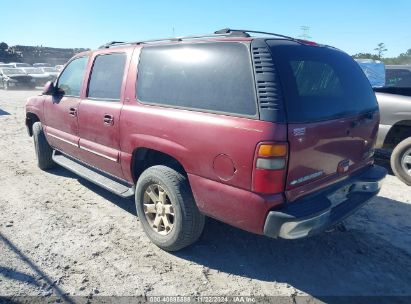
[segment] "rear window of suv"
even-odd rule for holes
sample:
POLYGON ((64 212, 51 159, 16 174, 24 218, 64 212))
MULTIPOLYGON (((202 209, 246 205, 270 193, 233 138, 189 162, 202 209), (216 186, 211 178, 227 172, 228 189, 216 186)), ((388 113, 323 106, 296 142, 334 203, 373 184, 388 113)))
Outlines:
POLYGON ((366 77, 355 61, 348 55, 340 51, 326 47, 302 45, 292 42, 267 41, 272 53, 274 61, 279 71, 279 76, 284 92, 288 123, 298 123, 327 120, 341 117, 352 116, 377 109, 377 102, 373 91, 366 77))
POLYGON ((193 44, 145 47, 142 51, 138 68, 137 95, 140 102, 211 112, 234 114, 242 116, 256 116, 257 112, 255 90, 249 48, 243 43, 198 43, 193 44))

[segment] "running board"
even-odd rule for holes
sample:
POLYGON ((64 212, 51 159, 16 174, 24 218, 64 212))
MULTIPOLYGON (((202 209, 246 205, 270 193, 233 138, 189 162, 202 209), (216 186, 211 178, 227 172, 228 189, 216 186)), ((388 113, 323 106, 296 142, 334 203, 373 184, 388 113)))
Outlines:
POLYGON ((124 198, 128 198, 133 196, 135 192, 135 188, 127 185, 123 182, 118 181, 111 177, 106 174, 98 172, 90 167, 79 162, 63 154, 56 154, 56 151, 53 151, 52 158, 54 162, 72 172, 101 187, 107 190, 124 198))

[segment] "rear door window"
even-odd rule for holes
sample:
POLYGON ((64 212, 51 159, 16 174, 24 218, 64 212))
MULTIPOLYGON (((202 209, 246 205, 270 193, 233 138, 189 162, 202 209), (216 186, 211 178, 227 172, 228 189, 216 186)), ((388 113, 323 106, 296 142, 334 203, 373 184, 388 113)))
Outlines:
POLYGON ((97 56, 94 62, 89 82, 88 93, 88 97, 92 99, 99 99, 116 101, 120 100, 121 90, 124 74, 124 70, 127 56, 123 53, 114 53, 97 56))
POLYGON ((328 120, 341 117, 354 116, 360 113, 377 109, 376 99, 368 80, 356 62, 348 55, 340 51, 327 47, 301 45, 293 42, 282 42, 268 41, 275 63, 279 70, 280 79, 286 100, 287 118, 290 123, 297 123, 328 120))
POLYGON ((232 113, 247 116, 256 116, 257 112, 255 91, 249 49, 245 44, 239 43, 196 43, 198 44, 144 47, 142 51, 138 68, 137 97, 142 102, 163 105, 180 108, 195 109, 213 112, 232 113))

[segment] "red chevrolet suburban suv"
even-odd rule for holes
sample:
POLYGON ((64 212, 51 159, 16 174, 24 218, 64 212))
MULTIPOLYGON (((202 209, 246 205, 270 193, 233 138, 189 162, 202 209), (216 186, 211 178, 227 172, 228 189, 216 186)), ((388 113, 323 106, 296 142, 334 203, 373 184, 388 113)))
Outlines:
POLYGON ((198 239, 203 229, 206 215, 250 232, 276 238, 295 239, 312 235, 336 224, 377 194, 386 170, 373 164, 373 148, 379 124, 379 110, 372 88, 359 66, 345 53, 335 48, 272 33, 225 29, 209 35, 124 43, 112 41, 95 51, 80 53, 70 60, 55 82, 46 84, 42 95, 28 99, 26 110, 26 126, 33 137, 39 168, 46 170, 57 164, 123 197, 134 196, 139 219, 145 232, 154 243, 165 250, 174 251, 190 245, 198 239))

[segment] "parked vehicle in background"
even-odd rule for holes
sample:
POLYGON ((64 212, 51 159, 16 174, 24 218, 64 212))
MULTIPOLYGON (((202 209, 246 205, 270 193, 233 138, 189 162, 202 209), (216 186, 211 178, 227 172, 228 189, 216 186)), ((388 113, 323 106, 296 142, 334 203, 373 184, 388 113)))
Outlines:
POLYGON ((14 68, 20 68, 27 67, 31 67, 31 65, 26 63, 10 62, 12 63, 9 63, 10 66, 14 68))
POLYGON ((95 51, 80 53, 71 59, 55 83, 48 82, 42 96, 29 98, 26 107, 26 126, 33 137, 39 168, 46 170, 56 163, 123 197, 134 197, 140 222, 148 237, 161 248, 172 251, 181 249, 197 240, 203 229, 206 215, 248 231, 276 238, 296 239, 319 233, 342 220, 377 194, 387 170, 373 164, 373 147, 377 134, 379 119, 378 103, 367 79, 350 56, 335 48, 276 34, 264 33, 266 37, 253 37, 249 34, 262 32, 223 29, 207 36, 129 43, 110 43, 95 51))
POLYGON ((381 155, 389 157, 392 170, 396 176, 408 185, 411 185, 411 66, 407 65, 388 65, 381 69, 382 63, 378 61, 370 60, 356 60, 366 75, 374 89, 380 108, 380 116, 381 116, 378 135, 375 147, 381 155))
POLYGON ((52 67, 41 67, 43 68, 39 68, 42 72, 49 76, 50 80, 53 81, 57 78, 60 73, 56 68, 52 67))
POLYGON ((384 87, 386 82, 385 75, 385 64, 382 62, 377 60, 367 59, 355 59, 355 60, 360 66, 367 77, 372 87, 384 87))
POLYGON ((35 80, 30 76, 26 74, 23 70, 16 68, 0 68, 0 86, 1 88, 6 90, 14 88, 31 88, 31 89, 35 87, 35 80))
POLYGON ((390 87, 380 88, 375 88, 376 96, 380 107, 381 119, 376 147, 384 150, 390 153, 390 159, 391 167, 395 175, 405 183, 411 186, 411 87, 396 87, 392 85, 390 87))
POLYGON ((386 68, 386 86, 388 87, 392 87, 411 88, 411 65, 387 65, 386 68))
POLYGON ((56 70, 60 71, 63 70, 64 66, 65 65, 57 65, 55 66, 56 70))
POLYGON ((52 65, 48 63, 35 63, 34 62, 33 67, 38 67, 36 68, 43 67, 52 67, 52 65))
POLYGON ((55 78, 45 73, 39 68, 30 67, 28 68, 22 68, 22 69, 25 73, 33 78, 36 86, 44 86, 47 81, 50 81, 54 79, 55 78))
POLYGON ((13 68, 15 67, 9 64, 1 63, 0 66, 0 68, 13 68))

